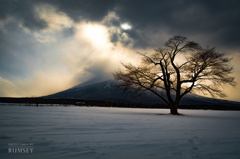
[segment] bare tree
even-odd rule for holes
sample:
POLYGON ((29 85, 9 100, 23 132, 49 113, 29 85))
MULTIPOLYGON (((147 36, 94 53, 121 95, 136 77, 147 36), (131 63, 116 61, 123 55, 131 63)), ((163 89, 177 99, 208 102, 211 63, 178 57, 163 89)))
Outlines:
POLYGON ((130 91, 136 94, 141 94, 147 90, 158 96, 160 98, 169 106, 171 114, 179 114, 177 109, 181 100, 187 93, 191 93, 197 91, 201 92, 204 94, 209 94, 213 97, 217 96, 222 97, 226 97, 226 95, 223 91, 223 86, 228 85, 235 86, 236 84, 233 77, 229 75, 232 73, 233 68, 230 64, 231 59, 227 57, 224 53, 220 53, 216 51, 215 47, 208 47, 204 48, 195 42, 189 41, 185 37, 175 36, 167 41, 164 48, 156 49, 154 53, 150 55, 139 53, 142 57, 142 62, 140 66, 135 66, 131 64, 121 64, 125 67, 126 71, 119 70, 114 73, 115 79, 123 81, 117 86, 126 93, 130 91), (185 58, 185 62, 178 64, 176 60, 178 54, 184 54, 185 58), (166 95, 162 94, 163 90, 165 91, 166 95))

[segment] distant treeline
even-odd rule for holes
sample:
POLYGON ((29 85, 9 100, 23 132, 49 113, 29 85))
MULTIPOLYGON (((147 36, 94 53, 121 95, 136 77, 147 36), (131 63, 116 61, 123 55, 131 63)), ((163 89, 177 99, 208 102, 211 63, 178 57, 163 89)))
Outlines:
POLYGON ((89 105, 101 104, 101 105, 105 103, 104 101, 89 100, 73 99, 65 99, 49 98, 37 98, 33 97, 18 98, 4 97, 0 97, 0 103, 21 103, 38 104, 65 104, 74 105, 78 102, 83 102, 91 104, 89 105))
MULTIPOLYGON (((20 98, 0 97, 0 103, 24 103, 27 105, 35 105, 37 106, 41 104, 47 104, 51 105, 56 104, 67 105, 86 106, 90 106, 109 107, 116 107, 135 108, 162 108, 162 109, 166 108, 169 109, 167 105, 160 104, 152 105, 143 105, 140 103, 126 103, 111 101, 104 101, 92 100, 72 99, 66 99, 46 98, 31 98, 33 97, 20 98)), ((182 109, 203 109, 208 110, 206 109, 215 110, 240 110, 240 106, 236 106, 218 105, 180 105, 179 108, 182 109)))

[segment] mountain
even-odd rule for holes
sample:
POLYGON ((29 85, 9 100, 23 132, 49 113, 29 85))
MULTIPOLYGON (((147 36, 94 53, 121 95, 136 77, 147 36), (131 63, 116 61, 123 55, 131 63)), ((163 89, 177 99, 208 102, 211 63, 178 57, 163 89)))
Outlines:
POLYGON ((86 86, 97 83, 101 82, 106 81, 109 79, 109 75, 104 75, 106 76, 102 75, 103 76, 97 76, 91 79, 77 85, 71 88, 76 88, 86 86))
MULTIPOLYGON (((132 95, 125 96, 122 92, 122 91, 116 88, 117 81, 113 80, 109 80, 105 81, 96 83, 88 82, 83 83, 64 91, 49 95, 44 97, 45 98, 62 98, 67 99, 65 98, 76 99, 89 100, 110 101, 121 103, 131 103, 147 105, 166 104, 160 98, 150 92, 146 92, 142 97, 137 98, 132 95)), ((240 103, 238 102, 224 100, 209 98, 191 94, 189 94, 182 98, 180 105, 215 105, 236 106, 240 106, 240 103)), ((162 92, 163 94, 164 96, 164 92, 162 92)))

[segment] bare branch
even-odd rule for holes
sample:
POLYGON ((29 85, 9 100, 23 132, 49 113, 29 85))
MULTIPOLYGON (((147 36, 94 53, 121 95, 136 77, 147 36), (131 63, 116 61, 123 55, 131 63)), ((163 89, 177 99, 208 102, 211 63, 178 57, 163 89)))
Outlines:
POLYGON ((169 39, 165 44, 165 48, 157 48, 154 53, 150 55, 143 54, 138 52, 142 57, 142 65, 137 67, 130 64, 122 64, 126 70, 125 72, 118 70, 114 75, 115 79, 124 81, 117 87, 123 89, 124 92, 142 93, 147 90, 161 98, 164 102, 168 104, 171 109, 176 109, 182 97, 189 93, 197 91, 205 94, 209 94, 213 96, 224 97, 226 96, 222 88, 226 85, 236 86, 236 83, 231 75, 233 68, 230 63, 231 59, 225 56, 225 54, 217 52, 215 47, 208 47, 204 48, 195 42, 189 41, 185 37, 177 36, 169 39), (184 53, 187 60, 180 65, 175 63, 175 58, 180 53, 184 53), (158 92, 163 89, 166 93, 167 99, 158 92), (172 98, 172 93, 175 93, 175 98, 172 98))

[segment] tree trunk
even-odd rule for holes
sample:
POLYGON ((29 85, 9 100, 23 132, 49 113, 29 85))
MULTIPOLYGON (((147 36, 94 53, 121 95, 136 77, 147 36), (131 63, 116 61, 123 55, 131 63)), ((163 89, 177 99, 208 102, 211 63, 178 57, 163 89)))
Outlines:
POLYGON ((170 109, 170 113, 173 115, 179 115, 177 108, 178 107, 171 107, 170 109))
POLYGON ((173 115, 179 115, 178 110, 177 109, 179 104, 177 103, 173 103, 171 104, 170 105, 170 113, 173 115))

